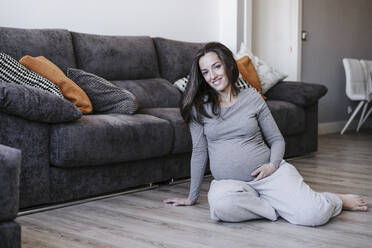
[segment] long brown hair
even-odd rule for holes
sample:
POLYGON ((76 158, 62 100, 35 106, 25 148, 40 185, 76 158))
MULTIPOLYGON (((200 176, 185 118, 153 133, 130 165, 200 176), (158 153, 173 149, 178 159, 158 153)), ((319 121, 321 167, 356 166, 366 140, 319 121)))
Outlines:
POLYGON ((220 43, 216 42, 211 42, 206 44, 203 48, 199 50, 193 60, 190 72, 189 81, 184 92, 181 105, 181 114, 183 118, 187 123, 192 120, 202 124, 202 116, 209 118, 212 118, 206 111, 203 105, 210 102, 212 103, 212 111, 215 116, 220 116, 221 109, 218 92, 207 84, 200 70, 199 61, 201 57, 210 52, 215 52, 224 66, 227 77, 232 88, 232 93, 237 94, 239 91, 235 83, 238 80, 239 74, 238 68, 232 52, 227 47, 220 43))

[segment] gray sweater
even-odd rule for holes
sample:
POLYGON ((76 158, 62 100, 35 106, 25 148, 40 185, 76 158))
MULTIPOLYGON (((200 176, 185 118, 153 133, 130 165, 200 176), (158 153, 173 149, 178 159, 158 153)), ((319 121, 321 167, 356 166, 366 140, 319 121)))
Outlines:
POLYGON ((189 199, 193 201, 197 201, 206 166, 209 155, 211 173, 216 180, 227 179, 232 179, 244 181, 250 181, 254 179, 250 174, 257 168, 266 163, 273 163, 277 168, 284 157, 285 146, 285 142, 276 124, 266 103, 258 92, 254 88, 249 88, 240 92, 236 101, 231 107, 221 107, 221 117, 219 118, 213 115, 212 110, 212 105, 209 103, 204 105, 208 114, 212 115, 212 118, 203 117, 203 125, 193 121, 190 122, 189 127, 191 132, 193 145, 191 163, 191 181, 189 199))

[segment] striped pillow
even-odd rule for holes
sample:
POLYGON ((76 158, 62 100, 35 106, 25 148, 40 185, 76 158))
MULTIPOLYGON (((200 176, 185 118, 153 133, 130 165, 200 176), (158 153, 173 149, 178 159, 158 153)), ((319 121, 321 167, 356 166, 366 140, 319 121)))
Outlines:
POLYGON ((16 60, 10 56, 4 53, 0 53, 0 79, 8 83, 13 83, 21 85, 26 85, 34 87, 48 92, 56 95, 63 98, 62 93, 58 86, 53 83, 47 79, 28 69, 22 65, 16 60))

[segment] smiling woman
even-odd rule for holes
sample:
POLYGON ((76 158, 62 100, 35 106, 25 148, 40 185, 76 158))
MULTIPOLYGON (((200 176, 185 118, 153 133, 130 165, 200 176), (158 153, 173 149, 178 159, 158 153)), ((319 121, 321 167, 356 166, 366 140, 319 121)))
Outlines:
POLYGON ((238 68, 230 50, 220 43, 208 43, 196 55, 191 68, 190 80, 184 93, 181 110, 182 115, 188 124, 191 132, 193 146, 191 162, 191 179, 190 190, 188 198, 171 198, 163 201, 177 206, 195 204, 198 198, 205 169, 209 156, 210 168, 214 179, 211 184, 208 194, 211 218, 215 220, 230 222, 237 222, 260 218, 266 218, 275 222, 279 216, 291 223, 300 225, 311 226, 323 225, 332 217, 337 216, 342 209, 367 211, 367 203, 358 195, 338 195, 327 192, 323 193, 315 192, 305 183, 295 167, 283 160, 285 145, 283 137, 266 103, 258 92, 252 88, 240 91, 235 84, 238 79, 238 68))
MULTIPOLYGON (((203 106, 206 101, 212 103, 212 111, 214 115, 219 115, 222 107, 232 105, 231 101, 235 101, 236 98, 240 90, 235 83, 236 83, 239 77, 239 71, 232 52, 225 46, 220 43, 212 42, 205 45, 206 46, 196 54, 191 67, 189 82, 184 93, 181 112, 184 119, 189 122, 191 117, 190 112, 191 108, 195 107, 197 113, 201 113, 203 115, 209 116, 205 111, 203 106)), ((200 115, 196 114, 197 122, 201 122, 200 115)))
POLYGON ((229 78, 227 77, 225 67, 215 52, 209 52, 199 59, 199 66, 203 76, 206 82, 215 90, 220 93, 219 94, 221 106, 228 106, 233 104, 236 100, 237 96, 237 92, 232 92, 232 88, 229 83, 229 78))

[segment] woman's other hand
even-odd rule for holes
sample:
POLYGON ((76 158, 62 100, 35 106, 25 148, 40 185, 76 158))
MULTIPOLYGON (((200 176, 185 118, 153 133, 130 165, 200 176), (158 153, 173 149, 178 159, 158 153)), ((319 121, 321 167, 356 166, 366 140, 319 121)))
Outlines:
POLYGON ((257 181, 269 176, 275 172, 277 168, 276 167, 274 164, 270 163, 269 163, 261 166, 251 173, 251 176, 256 176, 256 178, 252 181, 257 181))
POLYGON ((172 204, 174 206, 190 206, 194 204, 196 202, 192 202, 190 199, 186 198, 170 198, 163 201, 163 202, 167 204, 172 204))

